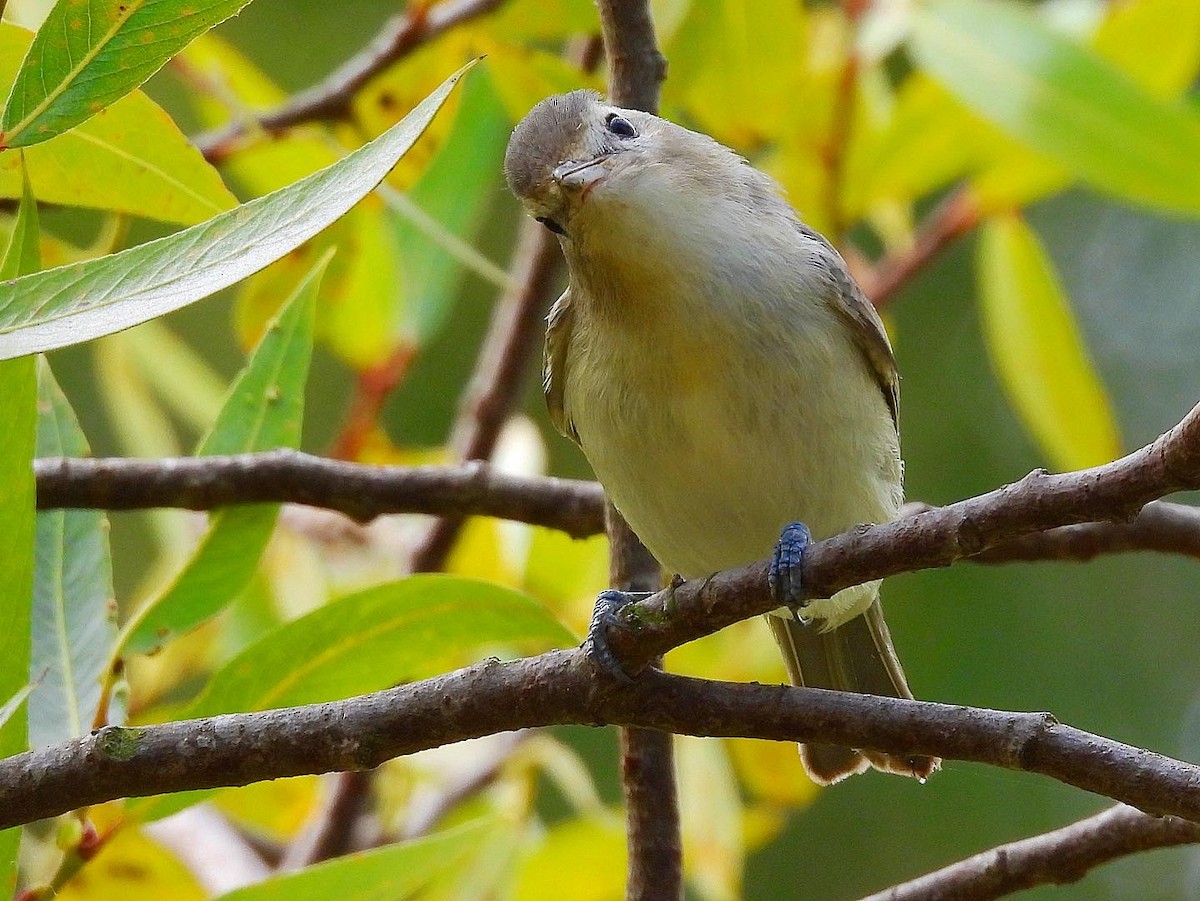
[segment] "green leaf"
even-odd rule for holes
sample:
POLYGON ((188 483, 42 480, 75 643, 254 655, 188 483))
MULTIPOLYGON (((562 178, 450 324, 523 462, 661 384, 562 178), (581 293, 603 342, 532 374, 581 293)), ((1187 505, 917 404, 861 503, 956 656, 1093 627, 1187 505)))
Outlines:
MULTIPOLYGON (((621 824, 615 817, 611 820, 589 817, 561 821, 551 826, 539 840, 537 846, 525 856, 516 875, 514 898, 567 898, 600 901, 622 897, 627 857, 627 844, 621 824)), ((697 897, 723 897, 719 895, 700 895, 697 897)))
POLYGON ((1013 405, 1028 429, 1057 467, 1070 470, 1106 463, 1120 454, 1119 437, 1107 394, 1094 370, 1055 270, 1034 232, 1021 218, 1009 215, 990 218, 982 226, 978 248, 978 269, 985 337, 995 367, 1013 405))
POLYGON ((38 271, 41 267, 40 252, 40 227, 36 201, 27 169, 24 164, 24 152, 18 154, 21 166, 22 197, 15 223, 3 257, 0 261, 0 279, 10 279, 38 271))
POLYGON ((250 0, 58 0, 39 30, 23 62, 0 121, 0 148, 26 146, 47 140, 88 119, 148 80, 164 63, 196 37, 238 12, 250 0))
POLYGON ((325 901, 335 897, 341 901, 388 901, 410 897, 438 875, 454 867, 491 833, 498 830, 495 822, 483 819, 422 838, 368 851, 351 854, 222 895, 219 901, 325 901))
POLYGON ((1033 149, 1046 154, 1098 188, 1131 201, 1194 215, 1200 212, 1200 119, 1184 105, 1158 100, 1096 54, 1055 33, 1025 11, 1005 3, 976 0, 933 0, 916 15, 912 46, 922 67, 970 106, 1033 149))
MULTIPOLYGON (((208 163, 163 110, 140 91, 135 91, 92 119, 53 140, 27 148, 24 152, 37 198, 46 203, 111 210, 189 226, 236 206, 237 200, 225 186, 215 168, 208 163)), ((0 22, 0 94, 8 90, 17 74, 19 61, 33 40, 33 34, 6 22, 0 22)), ((0 197, 19 197, 21 181, 19 155, 0 152, 0 197)))
MULTIPOLYGON (((468 241, 480 227, 493 199, 501 171, 491 162, 501 157, 511 129, 486 71, 465 88, 455 124, 441 152, 409 193, 416 205, 450 233, 468 241)), ((403 221, 396 223, 397 252, 402 263, 404 303, 400 311, 401 321, 394 324, 403 334, 414 336, 419 343, 430 340, 444 322, 464 272, 463 263, 415 224, 403 221)))
POLYGON ((32 683, 28 683, 0 707, 0 728, 2 728, 11 718, 29 695, 34 687, 32 683))
MULTIPOLYGON (((107 519, 100 510, 57 510, 39 512, 37 522, 31 673, 35 683, 30 703, 29 733, 31 747, 43 747, 83 735, 91 728, 101 697, 101 686, 116 637, 116 604, 113 595, 107 519)), ((49 366, 42 358, 39 370, 39 416, 36 453, 40 457, 81 457, 90 451, 69 403, 55 381, 49 366)))
POLYGON ((179 233, 108 257, 54 269, 0 285, 0 360, 74 344, 133 326, 187 305, 241 280, 295 249, 343 215, 380 182, 394 164, 412 146, 470 64, 448 79, 410 114, 378 138, 321 171, 287 187, 179 233))
MULTIPOLYGON (((0 634, 0 697, 11 698, 29 684, 31 613, 33 582, 35 519, 35 487, 32 463, 35 444, 37 396, 35 359, 0 362, 0 419, 6 426, 0 430, 0 535, 4 535, 4 551, 0 556, 0 621, 5 625, 0 634)), ((15 892, 16 860, 20 829, 0 830, 0 897, 9 897, 15 892)), ((17 716, 0 727, 0 758, 27 750, 26 718, 17 716)))
MULTIPOLYGON (((243 372, 236 379, 209 434, 202 440, 197 455, 237 454, 299 445, 306 382, 312 347, 316 299, 321 277, 332 255, 331 251, 319 260, 293 292, 267 330, 243 372)), ((188 562, 165 591, 144 606, 125 628, 122 650, 129 653, 151 653, 173 637, 190 630, 217 613, 245 589, 272 534, 280 506, 274 504, 228 508, 213 515, 208 531, 188 562)))
POLYGON ((495 584, 445 575, 422 575, 383 584, 340 599, 280 627, 249 646, 213 676, 207 688, 188 713, 190 717, 291 706, 338 699, 436 675, 485 654, 512 648, 529 653, 575 644, 575 639, 545 608, 529 596, 495 584))

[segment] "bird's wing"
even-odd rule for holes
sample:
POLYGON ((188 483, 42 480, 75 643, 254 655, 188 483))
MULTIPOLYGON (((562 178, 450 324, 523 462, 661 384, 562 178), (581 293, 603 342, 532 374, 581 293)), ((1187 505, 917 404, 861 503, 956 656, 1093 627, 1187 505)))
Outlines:
POLYGON ((564 396, 567 372, 567 359, 574 319, 569 287, 552 306, 547 318, 547 329, 544 353, 543 389, 551 420, 560 433, 579 444, 578 435, 565 409, 564 396))
POLYGON ((848 323, 855 340, 875 375, 898 430, 899 400, 899 375, 893 351, 881 318, 875 308, 851 276, 841 255, 818 233, 801 224, 800 229, 804 235, 820 244, 823 251, 816 259, 825 271, 831 287, 827 299, 834 308, 848 323))

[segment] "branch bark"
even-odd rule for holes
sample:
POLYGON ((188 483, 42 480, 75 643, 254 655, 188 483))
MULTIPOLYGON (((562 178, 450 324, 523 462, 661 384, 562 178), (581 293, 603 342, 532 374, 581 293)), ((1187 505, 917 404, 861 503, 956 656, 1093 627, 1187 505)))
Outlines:
POLYGON ((1153 815, 1174 815, 1200 822, 1200 767, 1059 724, 1048 714, 1007 712, 785 686, 712 682, 649 670, 630 685, 615 685, 599 673, 578 648, 505 663, 490 661, 432 679, 343 701, 139 727, 106 727, 88 736, 0 761, 0 829, 117 798, 234 785, 288 776, 371 768, 392 757, 488 734, 553 724, 628 725, 682 734, 756 738, 791 742, 820 741, 908 754, 934 755, 1038 773, 1131 805, 1153 815))
MULTIPOLYGON (((306 122, 345 118, 356 94, 368 81, 417 48, 456 26, 497 9, 505 0, 448 0, 431 6, 428 2, 410 2, 408 10, 390 19, 370 43, 319 83, 294 95, 277 108, 258 115, 255 120, 256 127, 273 134, 306 122)), ((246 122, 235 122, 223 128, 196 136, 192 141, 210 162, 216 163, 228 156, 248 130, 246 122)))
POLYGON ((1041 885, 1052 884, 1061 885, 1079 881, 1093 868, 1131 854, 1153 849, 1200 842, 1200 824, 1172 817, 1151 817, 1129 806, 1118 805, 1091 817, 1054 831, 994 848, 909 882, 893 886, 861 901, 983 901, 1041 885))
POLYGON ((554 528, 580 538, 600 533, 604 529, 603 491, 595 482, 540 477, 534 478, 505 475, 477 462, 454 467, 410 467, 363 465, 317 457, 293 450, 278 450, 263 453, 195 458, 138 459, 118 458, 48 458, 35 461, 39 509, 78 508, 129 510, 169 506, 203 511, 230 505, 267 502, 298 503, 337 511, 361 523, 385 514, 488 515, 554 528))

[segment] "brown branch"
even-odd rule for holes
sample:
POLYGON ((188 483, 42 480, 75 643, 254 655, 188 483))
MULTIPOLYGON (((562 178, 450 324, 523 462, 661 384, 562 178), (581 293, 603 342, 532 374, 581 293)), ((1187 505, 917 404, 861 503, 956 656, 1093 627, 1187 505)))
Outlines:
POLYGON ((1200 767, 1059 724, 1048 714, 1007 712, 785 686, 712 682, 648 670, 630 685, 618 685, 601 676, 577 648, 506 663, 491 661, 428 680, 348 700, 259 713, 235 714, 142 727, 106 727, 88 736, 0 761, 0 829, 117 798, 234 785, 287 776, 371 768, 388 759, 432 747, 509 730, 557 724, 629 725, 683 734, 729 737, 738 736, 793 742, 821 741, 903 754, 933 755, 1037 773, 1133 805, 1148 813, 1200 820, 1200 767))
POLYGON ((647 0, 606 0, 598 5, 609 68, 608 79, 609 99, 618 106, 657 113, 660 87, 666 76, 667 62, 658 49, 652 17, 647 0))
POLYGON ((1128 855, 1153 849, 1200 842, 1200 825, 1173 817, 1155 818, 1130 807, 1119 805, 1061 829, 994 848, 917 879, 869 896, 861 901, 983 901, 1040 885, 1073 883, 1081 879, 1091 869, 1128 855))
POLYGON ((882 308, 894 298, 896 294, 956 240, 974 228, 980 220, 979 207, 967 189, 962 188, 949 195, 924 221, 912 245, 881 260, 870 270, 856 273, 863 290, 877 308, 882 308))
MULTIPOLYGON (((499 7, 504 0, 448 0, 431 6, 428 2, 412 2, 405 12, 392 18, 369 44, 317 84, 292 96, 278 108, 259 114, 256 118, 257 127, 273 134, 306 122, 346 118, 355 95, 368 81, 417 48, 456 26, 488 13, 499 7)), ((247 131, 246 122, 235 122, 221 129, 196 136, 192 141, 210 162, 219 162, 233 150, 247 131)))
MULTIPOLYGON (((632 901, 677 901, 683 897, 682 842, 673 749, 673 736, 667 732, 625 726, 620 732, 622 786, 626 809, 628 861, 626 897, 632 901)), ((662 587, 661 566, 639 540, 613 506, 607 506, 608 533, 610 545, 610 585, 625 591, 656 591, 662 587)), ((661 669, 662 657, 651 660, 651 665, 661 669)))
POLYGON ((475 462, 456 467, 411 467, 363 465, 327 459, 285 449, 262 453, 198 458, 134 459, 122 458, 50 458, 35 461, 39 508, 93 508, 125 510, 166 507, 206 510, 228 505, 269 502, 305 504, 335 510, 362 523, 391 512, 441 515, 489 515, 555 528, 579 538, 603 531, 603 493, 597 483, 545 477, 534 478, 505 475, 475 462))
MULTIPOLYGON (((295 503, 337 511, 363 523, 385 514, 414 513, 486 515, 557 529, 579 538, 601 533, 604 521, 602 488, 594 482, 550 478, 505 476, 480 463, 457 467, 423 467, 375 466, 340 462, 293 451, 281 450, 228 457, 147 459, 112 458, 57 458, 36 460, 39 509, 82 508, 125 510, 165 507, 208 510, 230 505, 265 502, 295 503)), ((965 560, 990 564, 1017 561, 1088 561, 1102 555, 1134 551, 1152 551, 1200 558, 1200 509, 1186 504, 1152 501, 1131 522, 1090 522, 1059 527, 1001 542, 965 560)), ((939 509, 916 502, 904 506, 904 517, 939 509)))
MULTIPOLYGON (((451 452, 462 461, 485 460, 491 456, 503 424, 517 407, 525 384, 524 375, 535 348, 540 345, 544 317, 557 281, 561 259, 554 236, 545 228, 528 219, 522 223, 513 269, 515 288, 505 292, 494 316, 478 360, 475 372, 460 404, 460 413, 450 439, 451 452)), ((462 516, 446 516, 433 525, 413 554, 411 569, 417 572, 440 570, 461 528, 462 516)))
POLYGON ((344 855, 354 850, 355 828, 369 807, 372 778, 371 771, 351 771, 337 774, 327 786, 328 793, 299 834, 287 847, 278 866, 279 871, 294 872, 319 862, 344 855))
POLYGON ((1133 521, 1128 523, 1091 522, 1065 526, 1025 536, 1003 543, 970 558, 972 562, 995 564, 1019 561, 1028 562, 1051 560, 1085 562, 1107 554, 1136 551, 1149 551, 1182 555, 1200 559, 1200 509, 1189 505, 1162 501, 1155 501, 1147 504, 1133 521))

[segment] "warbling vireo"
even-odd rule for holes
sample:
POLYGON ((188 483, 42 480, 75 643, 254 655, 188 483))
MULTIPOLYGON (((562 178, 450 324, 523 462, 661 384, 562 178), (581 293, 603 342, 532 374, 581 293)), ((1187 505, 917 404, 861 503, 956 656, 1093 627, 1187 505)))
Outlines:
MULTIPOLYGON (((616 507, 662 564, 689 579, 775 554, 774 584, 784 608, 767 618, 794 684, 912 698, 877 601, 879 582, 864 584, 803 606, 789 602, 808 532, 822 539, 859 524, 892 520, 902 503, 902 470, 897 427, 898 375, 883 324, 832 246, 801 222, 774 182, 717 141, 652 115, 610 106, 592 92, 578 91, 541 101, 517 127, 509 143, 504 168, 510 189, 539 221, 559 236, 571 282, 548 316, 544 391, 557 429, 579 444, 616 507)), ((808 773, 828 784, 869 767, 925 778, 939 761, 819 744, 800 748, 808 773)))

